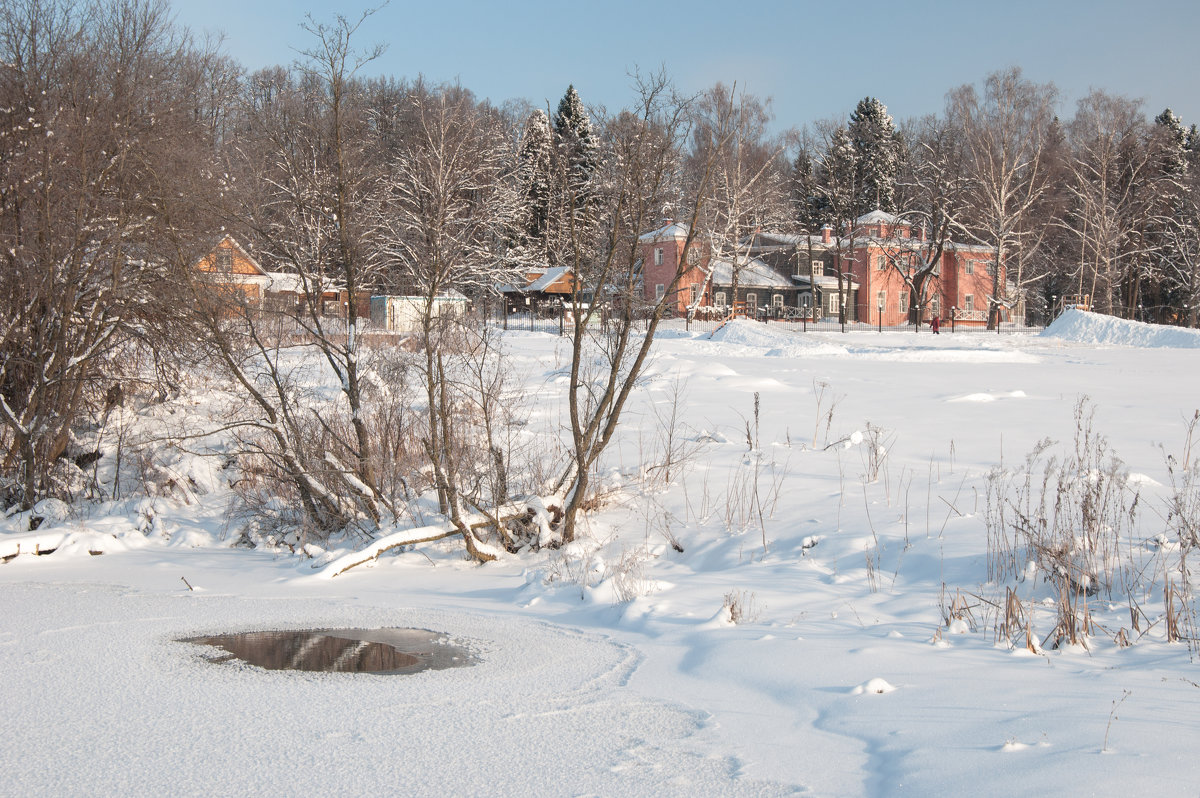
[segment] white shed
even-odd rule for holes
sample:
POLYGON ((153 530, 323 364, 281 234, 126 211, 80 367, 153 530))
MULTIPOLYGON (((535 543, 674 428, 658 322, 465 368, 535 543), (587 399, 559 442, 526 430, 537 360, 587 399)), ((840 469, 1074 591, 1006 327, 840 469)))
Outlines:
MULTIPOLYGON (((419 330, 427 298, 419 296, 385 296, 371 296, 370 307, 370 316, 372 327, 390 331, 409 332, 419 330)), ((464 316, 468 309, 470 300, 461 295, 433 297, 432 315, 436 317, 445 315, 464 316)))

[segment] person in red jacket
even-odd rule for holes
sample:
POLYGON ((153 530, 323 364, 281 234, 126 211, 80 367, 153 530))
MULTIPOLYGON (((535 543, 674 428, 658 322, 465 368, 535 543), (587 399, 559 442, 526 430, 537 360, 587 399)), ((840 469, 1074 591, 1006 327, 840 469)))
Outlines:
POLYGON ((936 315, 934 315, 931 320, 930 324, 933 334, 939 334, 940 328, 940 318, 936 315))

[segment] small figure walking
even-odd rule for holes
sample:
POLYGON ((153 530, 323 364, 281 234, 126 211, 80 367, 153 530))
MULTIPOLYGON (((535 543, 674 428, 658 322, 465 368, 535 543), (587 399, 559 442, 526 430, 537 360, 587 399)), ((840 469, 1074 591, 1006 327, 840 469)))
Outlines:
POLYGON ((938 315, 934 315, 931 320, 931 327, 932 333, 936 335, 940 333, 940 319, 938 315))

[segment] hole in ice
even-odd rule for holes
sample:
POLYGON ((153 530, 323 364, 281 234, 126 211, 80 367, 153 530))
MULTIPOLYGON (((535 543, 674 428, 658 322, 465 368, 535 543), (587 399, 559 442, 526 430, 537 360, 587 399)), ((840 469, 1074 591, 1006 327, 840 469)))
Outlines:
POLYGON ((464 647, 450 643, 444 634, 421 629, 381 628, 377 629, 328 629, 257 631, 185 638, 179 641, 212 646, 225 652, 209 658, 209 662, 222 663, 235 659, 269 670, 292 670, 326 672, 350 672, 384 674, 406 674, 474 665, 477 661, 464 647))

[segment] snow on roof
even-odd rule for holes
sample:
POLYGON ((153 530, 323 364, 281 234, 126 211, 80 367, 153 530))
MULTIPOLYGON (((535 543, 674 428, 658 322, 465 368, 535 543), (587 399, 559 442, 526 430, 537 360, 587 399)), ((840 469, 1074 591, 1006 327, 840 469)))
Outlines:
POLYGON ((543 291, 564 275, 570 271, 569 267, 554 267, 546 270, 540 277, 529 284, 525 290, 534 291, 543 291))
POLYGON ((267 285, 267 291, 282 293, 303 293, 304 289, 303 282, 298 274, 281 272, 268 272, 266 276, 270 279, 267 285))
MULTIPOLYGON (((798 275, 793 275, 792 280, 803 290, 809 290, 811 285, 827 290, 831 289, 835 291, 838 287, 838 277, 830 275, 817 275, 814 281, 808 274, 800 274, 798 275)), ((845 279, 842 286, 851 290, 856 290, 861 286, 857 281, 850 279, 845 279)))
POLYGON ((504 293, 545 291, 550 286, 564 275, 570 271, 570 267, 562 267, 540 268, 527 270, 527 275, 538 275, 528 283, 516 285, 510 284, 500 286, 497 290, 504 293))
MULTIPOLYGON (((780 275, 760 259, 755 258, 741 265, 738 275, 738 286, 749 288, 755 287, 766 288, 795 288, 791 280, 780 275)), ((712 259, 709 264, 714 284, 731 285, 733 281, 734 264, 728 260, 720 259, 712 259)))
POLYGON ((888 225, 907 224, 907 222, 898 216, 877 209, 855 219, 855 225, 890 224, 888 225))
POLYGON ((657 230, 639 235, 639 242, 654 241, 673 238, 686 238, 690 230, 689 226, 684 223, 672 221, 657 230))

